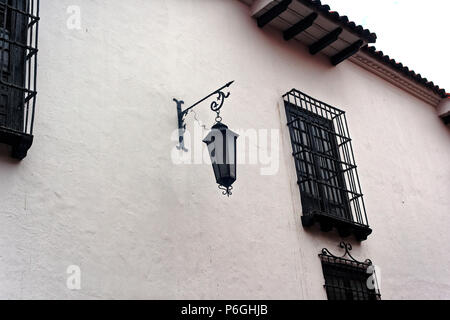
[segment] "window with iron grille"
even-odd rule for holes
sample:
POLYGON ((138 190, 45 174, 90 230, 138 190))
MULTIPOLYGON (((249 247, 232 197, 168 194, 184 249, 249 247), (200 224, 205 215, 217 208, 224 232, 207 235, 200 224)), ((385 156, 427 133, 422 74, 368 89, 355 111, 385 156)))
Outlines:
POLYGON ((39 15, 39 0, 0 0, 0 142, 10 145, 12 149, 12 156, 19 159, 23 159, 32 143, 33 137, 33 127, 35 106, 36 90, 37 42, 39 15))
POLYGON ((340 247, 346 250, 344 257, 337 257, 331 254, 327 249, 323 249, 320 255, 325 282, 324 286, 327 294, 328 300, 381 300, 381 295, 378 286, 375 270, 371 261, 359 262, 352 257, 349 252, 352 248, 350 244, 341 242, 340 247))
POLYGON ((358 240, 365 240, 372 231, 369 227, 352 148, 346 121, 345 112, 315 99, 297 90, 293 89, 284 95, 284 99, 287 118, 289 128, 303 211, 302 222, 304 226, 310 226, 318 222, 323 231, 330 231, 334 226, 338 231, 343 238, 353 233, 358 240))

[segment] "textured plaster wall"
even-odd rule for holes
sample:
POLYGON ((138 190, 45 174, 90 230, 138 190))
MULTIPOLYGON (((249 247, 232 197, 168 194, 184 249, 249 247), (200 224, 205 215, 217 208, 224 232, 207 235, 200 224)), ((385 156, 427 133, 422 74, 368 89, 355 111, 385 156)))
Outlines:
MULTIPOLYGON (((338 255, 339 236, 302 228, 300 202, 280 97, 293 87, 347 111, 347 115, 370 223, 374 233, 360 245, 352 239, 353 255, 362 260, 369 258, 382 269, 382 298, 450 298, 449 211, 450 133, 437 116, 435 109, 348 61, 334 69, 324 57, 311 57, 302 45, 284 42, 279 32, 269 29, 261 31, 248 14, 248 7, 237 1, 185 0, 131 1, 109 0, 41 0, 41 17, 39 67, 39 91, 34 144, 25 160, 19 164, 9 159, 6 147, 0 145, 0 298, 100 299, 115 298, 253 298, 326 299, 318 253, 325 246, 338 255), (219 194, 209 165, 173 165, 170 155, 175 143, 169 138, 176 127, 175 96, 191 103, 230 80, 237 80, 223 111, 224 121, 233 128, 278 129, 282 132, 279 173, 272 176, 260 176, 260 165, 240 165, 234 195, 229 200, 219 194), (82 290, 72 292, 66 288, 66 268, 72 264, 81 266, 82 290), (68 5, 79 5, 82 11, 82 30, 69 30, 66 26, 68 5)), ((211 125, 214 117, 205 105, 198 110, 198 118, 211 125)), ((188 119, 188 128, 194 121, 192 115, 188 119)))

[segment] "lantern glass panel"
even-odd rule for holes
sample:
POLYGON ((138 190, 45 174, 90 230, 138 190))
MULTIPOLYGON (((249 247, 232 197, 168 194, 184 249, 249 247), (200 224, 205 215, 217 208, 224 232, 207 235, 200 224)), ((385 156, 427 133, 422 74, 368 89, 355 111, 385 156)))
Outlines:
POLYGON ((212 126, 212 130, 204 140, 207 145, 217 183, 226 187, 230 187, 236 179, 236 144, 238 135, 233 132, 234 131, 229 130, 227 126, 221 123, 212 126))

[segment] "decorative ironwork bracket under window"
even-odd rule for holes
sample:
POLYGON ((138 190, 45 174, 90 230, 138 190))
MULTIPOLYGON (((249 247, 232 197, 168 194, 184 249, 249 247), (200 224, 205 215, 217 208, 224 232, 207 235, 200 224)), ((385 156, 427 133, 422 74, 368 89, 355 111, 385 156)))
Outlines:
POLYGON ((318 255, 322 258, 323 257, 333 258, 337 260, 340 260, 354 263, 362 265, 368 266, 372 265, 372 261, 369 259, 367 259, 363 262, 357 260, 349 253, 352 249, 352 245, 349 243, 344 242, 340 242, 339 247, 345 250, 344 256, 340 257, 336 256, 331 253, 327 248, 323 248, 321 254, 318 255))

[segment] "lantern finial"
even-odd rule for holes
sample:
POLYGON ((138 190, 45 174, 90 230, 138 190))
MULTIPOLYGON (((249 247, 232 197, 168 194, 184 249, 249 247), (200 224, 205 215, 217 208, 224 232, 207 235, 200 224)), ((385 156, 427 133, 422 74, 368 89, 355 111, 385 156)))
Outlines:
POLYGON ((226 187, 219 185, 219 187, 218 188, 223 191, 222 193, 223 195, 227 195, 229 197, 231 195, 232 195, 233 186, 226 187))

